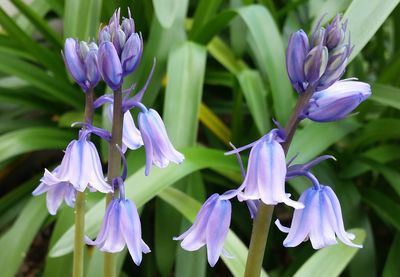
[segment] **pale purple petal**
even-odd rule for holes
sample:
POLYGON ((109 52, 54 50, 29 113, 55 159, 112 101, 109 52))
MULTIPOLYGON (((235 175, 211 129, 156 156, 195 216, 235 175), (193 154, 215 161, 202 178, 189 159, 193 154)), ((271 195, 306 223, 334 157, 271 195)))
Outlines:
POLYGON ((304 209, 295 210, 294 213, 289 233, 283 243, 284 247, 294 247, 298 245, 306 239, 309 233, 309 231, 312 226, 313 219, 310 215, 310 204, 314 199, 316 195, 314 188, 308 188, 301 196, 298 202, 304 203, 305 207, 304 209))
POLYGON ((52 186, 50 190, 48 190, 46 197, 46 203, 48 210, 51 215, 55 215, 58 209, 61 205, 64 197, 65 189, 66 188, 65 183, 61 183, 56 185, 52 186))
POLYGON ((206 244, 206 231, 208 220, 218 198, 218 194, 214 194, 208 198, 208 199, 203 205, 198 213, 194 223, 188 230, 178 237, 175 237, 174 240, 183 240, 181 243, 182 248, 188 251, 193 251, 197 250, 206 244))
POLYGON ((229 230, 230 223, 231 219, 231 204, 229 200, 217 200, 215 205, 208 220, 206 231, 206 237, 207 251, 208 261, 211 267, 214 267, 220 256, 223 249, 224 242, 229 230))
POLYGON ((132 201, 128 200, 120 200, 121 222, 121 227, 120 225, 122 235, 124 238, 131 256, 136 265, 140 265, 142 258, 142 248, 141 229, 141 225, 139 216, 135 205, 132 201))
POLYGON ((124 145, 130 149, 133 150, 140 148, 143 144, 143 141, 139 130, 136 126, 132 117, 131 113, 128 111, 124 113, 123 128, 123 136, 122 140, 124 145))

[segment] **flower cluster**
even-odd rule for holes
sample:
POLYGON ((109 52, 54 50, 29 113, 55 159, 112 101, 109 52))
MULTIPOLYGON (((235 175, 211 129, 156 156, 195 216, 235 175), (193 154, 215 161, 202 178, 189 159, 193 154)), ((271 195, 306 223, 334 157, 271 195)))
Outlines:
MULTIPOLYGON (((74 140, 67 146, 61 164, 51 172, 46 169, 39 186, 33 191, 33 195, 39 195, 46 192, 47 207, 50 214, 55 215, 64 200, 68 206, 73 207, 78 192, 85 192, 87 188, 91 191, 98 191, 104 193, 113 193, 113 199, 107 208, 101 229, 95 241, 85 238, 88 244, 96 245, 100 250, 114 253, 122 250, 126 244, 134 262, 139 265, 142 258, 142 253, 149 253, 150 249, 141 238, 141 226, 139 216, 135 204, 130 200, 125 198, 124 181, 126 177, 126 163, 124 155, 127 148, 134 150, 144 146, 146 154, 146 167, 145 174, 148 175, 152 164, 161 168, 168 165, 170 161, 178 164, 184 161, 184 156, 175 149, 169 139, 163 122, 156 110, 146 108, 142 102, 142 98, 151 79, 155 64, 145 85, 135 96, 129 97, 135 86, 123 92, 123 138, 122 145, 117 145, 124 165, 122 175, 108 181, 104 176, 99 155, 95 146, 90 140, 90 135, 94 134, 111 143, 112 134, 105 130, 93 126, 91 121, 92 115, 86 115, 85 123, 77 123, 83 126, 79 133, 79 140, 74 140), (132 108, 139 108, 138 123, 138 129, 130 112, 132 108)), ((86 94, 93 93, 93 89, 102 79, 114 92, 121 91, 124 77, 135 71, 140 62, 143 48, 143 42, 141 36, 135 32, 134 22, 130 15, 120 23, 120 10, 118 9, 112 17, 108 25, 104 26, 99 33, 99 46, 93 41, 89 42, 81 41, 71 38, 66 39, 63 55, 66 66, 72 77, 86 94)), ((107 94, 100 97, 94 102, 86 103, 90 110, 97 108, 106 103, 113 103, 115 94, 107 94)), ((112 104, 108 108, 111 119, 113 115, 112 104)))
MULTIPOLYGON (((239 188, 221 195, 213 194, 202 206, 192 227, 176 239, 182 240, 181 245, 185 250, 193 251, 207 244, 209 265, 214 266, 221 253, 226 254, 222 247, 228 231, 231 217, 231 208, 229 200, 235 197, 240 201, 245 201, 249 209, 251 218, 255 218, 260 204, 273 205, 283 203, 295 208, 291 228, 283 227, 277 219, 276 224, 280 230, 289 234, 282 244, 287 247, 294 247, 309 238, 313 247, 317 249, 337 243, 336 236, 345 244, 354 247, 363 247, 350 241, 355 237, 345 231, 340 204, 331 187, 320 184, 318 180, 310 171, 313 166, 333 156, 321 156, 305 164, 291 165, 293 158, 287 165, 284 143, 290 144, 291 137, 297 124, 284 129, 277 123, 278 128, 272 130, 253 143, 225 153, 237 155, 244 180, 239 188), (302 193, 298 201, 292 200, 289 194, 285 192, 285 181, 301 176, 308 178, 314 185, 302 193), (240 157, 240 151, 251 148, 247 169, 245 173, 240 157)), ((344 73, 352 48, 350 41, 345 41, 347 25, 339 14, 325 29, 318 24, 310 39, 302 29, 291 35, 286 54, 286 63, 288 75, 293 87, 299 93, 299 104, 291 120, 296 123, 306 118, 318 122, 329 122, 344 118, 371 94, 370 85, 353 79, 339 80, 344 73)))

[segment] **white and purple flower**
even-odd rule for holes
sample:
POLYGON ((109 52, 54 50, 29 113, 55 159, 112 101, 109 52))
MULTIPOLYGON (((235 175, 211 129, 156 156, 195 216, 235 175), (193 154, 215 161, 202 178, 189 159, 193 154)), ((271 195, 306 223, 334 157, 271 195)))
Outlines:
POLYGON ((217 194, 212 194, 203 205, 198 213, 194 223, 188 230, 179 236, 174 238, 174 240, 182 240, 181 245, 182 248, 188 251, 195 251, 206 245, 207 247, 207 253, 208 261, 211 267, 214 267, 218 260, 221 253, 229 257, 229 256, 223 249, 224 242, 228 233, 231 219, 231 202, 223 196, 222 197, 217 194))
POLYGON ((150 109, 148 110, 143 110, 139 113, 138 120, 139 124, 139 128, 143 141, 146 153, 146 165, 145 174, 148 175, 151 167, 153 165, 163 168, 167 166, 170 161, 179 164, 183 162, 184 156, 174 148, 168 137, 165 126, 157 111, 150 109))
POLYGON ((351 241, 355 238, 353 234, 347 233, 344 228, 341 209, 339 201, 333 191, 329 186, 320 185, 311 187, 303 192, 299 200, 305 207, 300 210, 295 210, 290 228, 282 226, 278 219, 274 222, 280 230, 288 234, 282 245, 286 247, 294 247, 298 245, 309 238, 314 249, 319 249, 330 245, 337 244, 336 236, 344 243, 348 246, 362 248, 362 245, 355 244, 351 241))

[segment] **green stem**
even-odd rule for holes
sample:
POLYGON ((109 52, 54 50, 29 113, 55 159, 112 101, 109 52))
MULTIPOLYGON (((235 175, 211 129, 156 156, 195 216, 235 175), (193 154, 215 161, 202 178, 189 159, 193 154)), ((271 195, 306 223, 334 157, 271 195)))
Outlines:
MULTIPOLYGON (((122 132, 123 122, 122 99, 122 92, 121 88, 114 92, 113 111, 113 117, 111 137, 111 141, 109 145, 108 168, 108 175, 107 179, 110 185, 114 178, 120 176, 121 160, 120 153, 117 147, 117 144, 120 148, 122 145, 122 132)), ((104 255, 104 276, 111 277, 116 277, 116 263, 115 254, 105 252, 104 255)), ((106 197, 106 208, 111 201, 114 194, 110 193, 106 197)))
MULTIPOLYGON (((268 234, 271 223, 274 206, 272 205, 267 205, 260 201, 257 214, 254 220, 248 255, 244 277, 260 277, 262 266, 268 234)), ((289 148, 293 137, 299 122, 299 116, 309 101, 314 91, 314 87, 310 86, 304 93, 299 96, 295 109, 285 127, 286 135, 287 135, 286 140, 282 145, 286 155, 289 148)))
MULTIPOLYGON (((73 277, 82 277, 84 270, 84 246, 85 248, 84 239, 84 228, 85 206, 85 192, 79 192, 78 190, 75 205, 75 230, 74 245, 73 268, 73 277)), ((85 93, 86 100, 85 103, 85 122, 92 125, 93 117, 93 90, 90 90, 85 93)))

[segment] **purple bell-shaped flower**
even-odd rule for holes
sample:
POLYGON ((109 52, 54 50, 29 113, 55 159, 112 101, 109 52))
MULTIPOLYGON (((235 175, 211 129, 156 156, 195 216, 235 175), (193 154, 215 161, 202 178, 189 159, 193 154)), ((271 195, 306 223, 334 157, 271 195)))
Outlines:
POLYGON ((211 267, 214 267, 218 260, 221 253, 229 256, 223 249, 224 242, 229 230, 231 218, 231 205, 230 201, 225 199, 217 194, 212 194, 203 205, 198 213, 194 223, 188 230, 181 235, 173 239, 176 240, 182 240, 181 245, 182 248, 188 251, 195 251, 206 245, 207 247, 207 251, 208 261, 211 267))
POLYGON ((165 126, 162 120, 157 111, 151 109, 147 110, 147 111, 143 109, 139 114, 138 119, 139 125, 139 129, 143 140, 146 153, 146 165, 145 174, 148 175, 152 164, 162 168, 166 167, 169 163, 171 161, 177 164, 183 163, 184 156, 174 148, 168 137, 165 126))
POLYGON ((300 210, 295 210, 290 228, 285 227, 280 224, 279 220, 274 222, 282 232, 289 233, 283 243, 284 247, 294 247, 298 245, 309 238, 314 249, 319 249, 330 245, 337 244, 336 236, 344 243, 349 246, 361 248, 363 246, 355 244, 350 240, 354 239, 354 235, 346 232, 344 228, 340 204, 333 190, 328 186, 319 185, 310 188, 303 192, 299 200, 305 207, 300 210))

